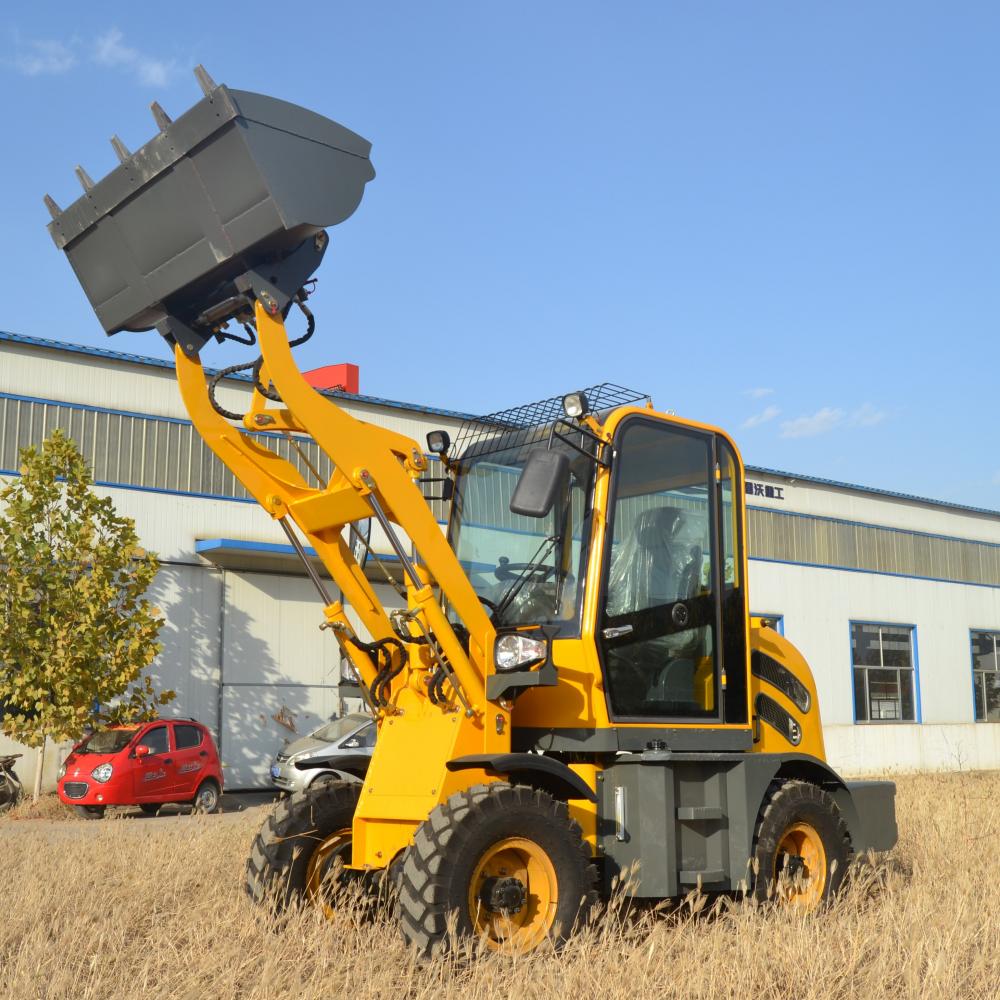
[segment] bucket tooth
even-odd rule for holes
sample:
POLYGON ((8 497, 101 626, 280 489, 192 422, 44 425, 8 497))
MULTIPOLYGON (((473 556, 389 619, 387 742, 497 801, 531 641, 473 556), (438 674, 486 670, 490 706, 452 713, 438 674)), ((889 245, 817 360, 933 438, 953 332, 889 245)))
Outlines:
POLYGON ((75 173, 85 193, 89 193, 94 186, 94 182, 86 171, 80 164, 75 169, 75 173))
POLYGON ((160 131, 164 130, 172 123, 172 119, 167 114, 158 102, 154 101, 150 104, 150 108, 157 126, 160 131))
POLYGON ((205 96, 210 97, 212 93, 216 88, 216 85, 214 81, 205 69, 203 65, 199 64, 194 68, 194 74, 205 96))
POLYGON ((50 195, 46 194, 44 197, 44 203, 54 221, 56 219, 61 215, 62 211, 60 207, 50 195))
POLYGON ((123 142, 117 135, 113 135, 110 140, 111 144, 115 151, 121 164, 126 163, 130 156, 130 152, 123 142))

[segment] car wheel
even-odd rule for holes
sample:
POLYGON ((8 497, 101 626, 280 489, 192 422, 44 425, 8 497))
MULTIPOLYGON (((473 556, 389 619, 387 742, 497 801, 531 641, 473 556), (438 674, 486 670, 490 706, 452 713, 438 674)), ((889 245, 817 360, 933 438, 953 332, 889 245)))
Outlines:
POLYGON ((210 814, 218 811, 220 799, 220 791, 214 780, 206 779, 199 787, 192 804, 192 814, 210 814))
POLYGON ((156 816, 160 811, 162 804, 160 803, 143 803, 139 805, 141 810, 146 816, 156 816))
POLYGON ((331 773, 319 775, 312 780, 308 787, 313 788, 323 787, 342 780, 338 775, 331 773))
POLYGON ((78 805, 74 807, 77 813, 84 818, 90 820, 94 820, 103 818, 105 814, 105 806, 83 805, 78 805))

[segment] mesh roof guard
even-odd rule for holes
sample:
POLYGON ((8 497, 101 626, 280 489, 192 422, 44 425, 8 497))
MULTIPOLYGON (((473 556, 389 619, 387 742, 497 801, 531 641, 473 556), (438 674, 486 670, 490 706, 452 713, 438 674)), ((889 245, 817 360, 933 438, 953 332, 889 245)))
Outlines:
MULTIPOLYGON (((564 418, 563 396, 556 396, 548 399, 471 419, 464 422, 459 429, 451 452, 457 458, 473 453, 480 455, 526 447, 547 439, 550 425, 555 421, 564 418)), ((649 401, 649 395, 609 383, 603 383, 582 390, 588 400, 590 411, 594 413, 606 412, 625 405, 632 405, 649 401)))

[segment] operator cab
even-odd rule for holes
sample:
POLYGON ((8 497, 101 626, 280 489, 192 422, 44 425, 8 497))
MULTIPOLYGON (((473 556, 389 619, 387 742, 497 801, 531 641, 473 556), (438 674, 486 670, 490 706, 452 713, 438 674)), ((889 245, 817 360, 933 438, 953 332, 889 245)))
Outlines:
MULTIPOLYGON (((497 628, 543 626, 552 638, 580 639, 585 580, 594 579, 590 552, 603 551, 595 642, 603 670, 608 719, 611 723, 748 724, 745 562, 743 555, 742 467, 732 443, 721 433, 642 409, 614 410, 645 398, 634 393, 597 413, 614 437, 605 443, 592 432, 601 422, 584 423, 585 411, 568 420, 551 414, 552 401, 477 419, 459 440, 466 448, 448 461, 456 480, 449 527, 451 545, 497 628), (606 535, 603 546, 594 545, 594 503, 601 503, 606 535), (550 419, 532 424, 542 414, 550 419)), ((590 397, 608 403, 605 386, 566 398, 590 397)))

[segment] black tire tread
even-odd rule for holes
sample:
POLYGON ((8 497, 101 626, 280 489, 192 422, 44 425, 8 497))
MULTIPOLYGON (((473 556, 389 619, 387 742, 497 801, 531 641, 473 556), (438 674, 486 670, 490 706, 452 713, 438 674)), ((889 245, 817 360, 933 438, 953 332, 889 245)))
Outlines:
MULTIPOLYGON (((397 916, 404 938, 425 959, 439 955, 448 948, 448 919, 453 907, 448 901, 445 875, 449 871, 456 844, 471 829, 497 811, 515 807, 527 807, 553 822, 578 849, 575 861, 579 866, 578 874, 586 888, 576 922, 581 923, 597 900, 597 873, 579 826, 570 816, 565 803, 531 787, 498 782, 487 785, 476 785, 454 795, 433 810, 426 821, 417 828, 412 845, 407 851, 398 876, 397 916)), ((574 928, 560 928, 559 938, 563 939, 574 928)))
POLYGON ((251 900, 259 905, 268 905, 280 913, 305 893, 308 862, 311 851, 326 835, 338 828, 344 816, 353 817, 362 786, 349 782, 323 783, 283 798, 265 820, 252 845, 246 868, 245 889, 251 900))
POLYGON ((754 835, 752 858, 755 865, 752 893, 759 902, 769 899, 769 876, 764 863, 770 855, 772 839, 776 840, 787 828, 788 820, 781 817, 800 808, 817 809, 827 813, 834 822, 833 844, 827 846, 828 859, 832 852, 829 848, 839 849, 840 857, 834 857, 838 866, 829 874, 822 901, 827 902, 835 895, 843 881, 853 856, 853 852, 849 830, 832 795, 815 783, 799 780, 779 780, 772 783, 765 798, 765 804, 759 813, 754 835))

